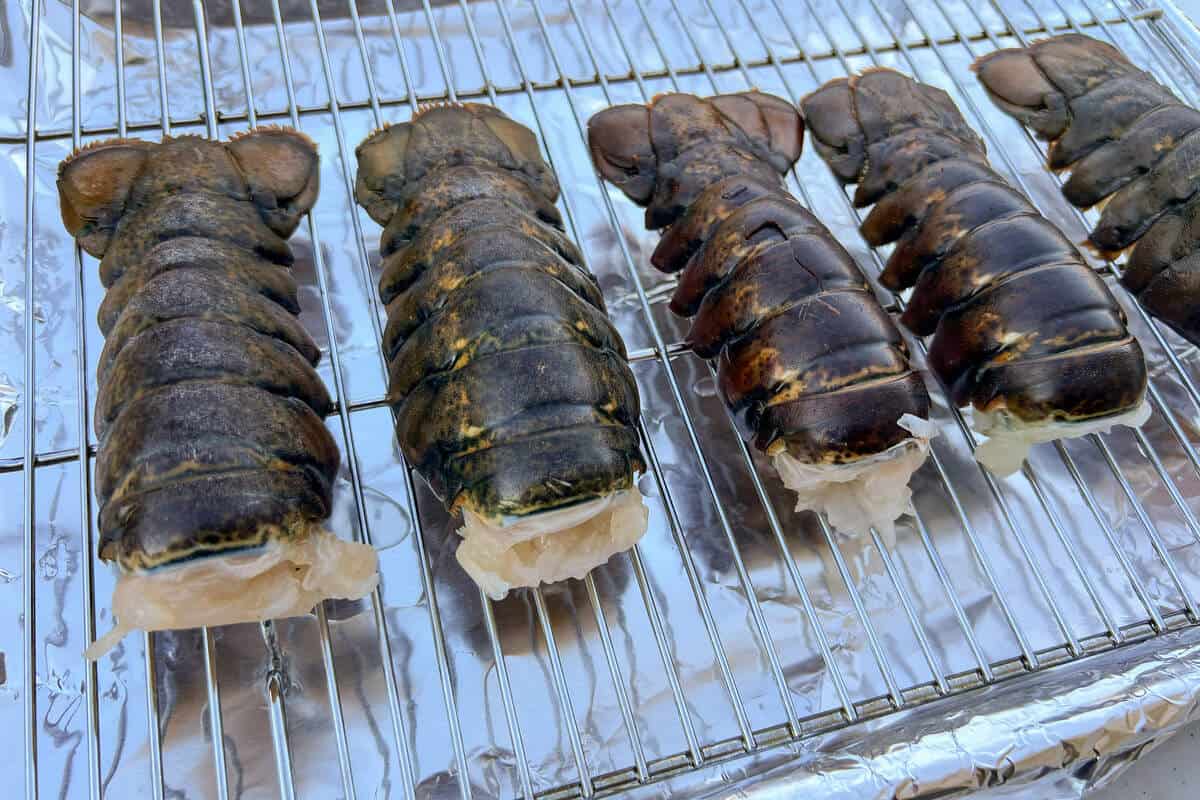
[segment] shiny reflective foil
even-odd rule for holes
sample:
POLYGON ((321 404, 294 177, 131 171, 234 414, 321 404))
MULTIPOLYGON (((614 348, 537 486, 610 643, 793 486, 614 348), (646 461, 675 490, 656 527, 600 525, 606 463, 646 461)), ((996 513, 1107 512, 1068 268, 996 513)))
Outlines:
MULTIPOLYGON (((930 380, 939 434, 914 482, 916 516, 903 519, 895 543, 837 536, 810 513, 796 513, 765 459, 742 446, 718 397, 710 368, 678 347, 684 328, 665 308, 674 284, 647 263, 657 236, 642 229, 642 212, 600 183, 588 160, 581 127, 595 110, 677 89, 701 94, 757 87, 795 100, 830 78, 883 63, 947 89, 988 143, 992 161, 1078 242, 1089 226, 1062 198, 1040 148, 988 102, 967 67, 977 55, 1071 26, 1112 41, 1189 103, 1200 106, 1199 38, 1173 6, 1097 0, 973 3, 947 0, 508 0, 464 2, 302 0, 126 3, 119 17, 105 0, 0 4, 0 230, 0 761, 8 797, 365 798, 569 797, 628 792, 640 797, 951 797, 982 789, 997 797, 1077 797, 1195 717, 1200 683, 1200 456, 1200 355, 1164 329, 1152 327, 1100 262, 1151 361, 1154 414, 1143 429, 1036 447, 1026 471, 992 481, 973 462, 969 427, 930 380), (77 252, 58 219, 55 167, 76 145, 116 135, 205 134, 211 105, 222 137, 256 124, 298 124, 322 149, 322 197, 293 239, 306 326, 325 350, 321 372, 340 404, 329 424, 345 455, 331 530, 379 548, 383 585, 363 603, 330 603, 310 616, 255 625, 132 636, 92 668, 81 657, 87 642, 110 627, 113 574, 95 558, 91 412, 101 338, 94 319, 102 294, 95 260, 77 252), (378 228, 351 202, 353 147, 379 124, 407 119, 419 102, 447 99, 493 102, 538 133, 564 188, 562 208, 628 344, 642 394, 650 531, 637 548, 580 580, 487 602, 454 560, 456 524, 400 460, 386 404, 376 288, 378 228)), ((807 152, 789 182, 874 277, 882 264, 857 235, 857 216, 819 158, 807 152)))

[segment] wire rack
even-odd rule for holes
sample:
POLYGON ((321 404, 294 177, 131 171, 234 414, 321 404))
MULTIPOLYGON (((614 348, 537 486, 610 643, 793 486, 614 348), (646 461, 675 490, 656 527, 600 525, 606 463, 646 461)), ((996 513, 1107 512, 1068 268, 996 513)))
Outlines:
MULTIPOLYGON (((0 329, 13 339, 0 355, 0 719, 10 782, 31 797, 585 797, 603 795, 950 696, 1199 623, 1200 557, 1197 355, 1118 292, 1151 362, 1152 421, 1144 428, 1040 447, 1020 474, 1001 482, 974 466, 969 422, 933 387, 941 435, 914 483, 916 512, 892 541, 842 539, 811 514, 796 514, 765 463, 736 436, 707 368, 680 345, 681 329, 662 303, 673 285, 645 265, 655 237, 642 231, 638 211, 601 185, 587 160, 583 125, 596 109, 676 89, 704 94, 756 86, 795 100, 832 76, 888 64, 947 89, 990 145, 993 162, 1078 240, 1091 219, 1064 205, 1038 143, 988 106, 967 67, 977 54, 1071 28, 1114 42, 1189 103, 1200 105, 1200 69, 1178 10, 1132 2, 995 0, 985 7, 948 0, 486 0, 443 4, 376 2, 90 2, 49 0, 5 8, 0 68, 26 99, 0 126, 5 188, 0 214, 0 329), (326 349, 322 370, 338 401, 330 425, 346 454, 331 528, 380 548, 383 585, 363 604, 326 603, 311 618, 133 637, 97 665, 81 660, 83 646, 108 626, 112 574, 95 559, 89 416, 100 337, 92 320, 102 294, 93 260, 75 248, 58 223, 53 168, 75 146, 112 135, 227 134, 270 122, 304 128, 323 148, 322 199, 293 241, 305 293, 302 320, 326 349), (534 128, 562 182, 565 219, 598 276, 630 351, 645 403, 640 432, 651 469, 639 482, 652 508, 651 531, 640 545, 584 579, 488 601, 453 563, 453 525, 396 453, 383 393, 375 227, 352 203, 354 147, 372 127, 406 118, 426 100, 491 101, 534 128)), ((856 235, 857 212, 811 153, 790 176, 793 190, 831 226, 873 278, 883 263, 856 235)), ((1110 281, 1118 267, 1093 264, 1110 281)))

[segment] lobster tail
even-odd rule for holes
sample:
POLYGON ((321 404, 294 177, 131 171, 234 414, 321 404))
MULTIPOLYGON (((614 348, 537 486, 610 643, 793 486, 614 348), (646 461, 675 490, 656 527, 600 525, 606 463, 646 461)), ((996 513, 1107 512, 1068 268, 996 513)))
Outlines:
MULTIPOLYGON (((1019 467, 1029 442, 1075 434, 1144 415, 1145 365, 1139 346, 1127 330, 1124 315, 1102 281, 1088 268, 1079 251, 1020 194, 988 167, 984 147, 945 93, 887 69, 829 83, 802 102, 818 147, 842 182, 874 187, 866 195, 876 205, 863 223, 864 235, 873 246, 896 242, 880 281, 892 291, 914 290, 901 321, 917 335, 930 336, 929 363, 958 405, 973 405, 979 421, 997 435, 977 453, 992 470, 1005 474, 1019 467), (843 154, 866 153, 857 175, 849 176, 843 154), (1017 443, 1005 450, 1006 433, 1017 443)), ((1042 91, 1029 82, 1014 81, 1011 95, 1030 95, 1042 91)), ((1039 107, 1048 116, 1056 106, 1044 100, 1039 107)), ((1025 70, 1023 61, 1010 68, 1025 70)))
POLYGON ((541 156, 533 133, 491 107, 467 104, 433 106, 409 121, 375 133, 358 147, 357 199, 384 228, 380 248, 383 259, 380 293, 389 314, 383 342, 389 365, 389 399, 396 414, 397 435, 406 459, 422 474, 449 511, 463 510, 466 518, 458 559, 488 593, 501 598, 509 588, 580 576, 637 540, 645 528, 645 512, 632 481, 643 465, 637 438, 638 392, 620 336, 606 315, 599 287, 566 234, 555 204, 559 184, 541 156), (542 544, 530 543, 520 533, 531 526, 542 536, 542 544))
POLYGON ((118 564, 123 573, 113 600, 119 626, 88 653, 97 656, 125 631, 226 623, 305 613, 326 596, 361 597, 374 587, 375 556, 368 546, 339 542, 318 524, 329 515, 340 454, 322 420, 333 404, 314 368, 321 352, 297 320, 296 284, 290 273, 291 252, 284 240, 317 198, 317 163, 314 145, 297 132, 267 127, 223 144, 190 136, 153 143, 120 139, 83 149, 60 165, 58 184, 64 224, 89 253, 101 258, 101 280, 108 289, 98 317, 107 341, 99 361, 95 426, 101 440, 96 468, 101 558, 118 564), (211 587, 222 580, 234 588, 225 595, 211 587), (313 553, 319 549, 328 563, 313 565, 313 553), (245 552, 255 566, 238 563, 245 552))
POLYGON ((773 458, 790 486, 797 490, 801 507, 828 511, 836 527, 859 532, 873 526, 887 530, 908 505, 907 478, 924 458, 927 429, 915 436, 908 419, 928 417, 929 398, 895 326, 879 305, 854 261, 822 224, 783 189, 782 177, 799 157, 804 123, 791 105, 758 91, 703 99, 679 93, 657 97, 649 106, 623 106, 600 112, 589 123, 589 145, 599 172, 647 209, 647 227, 668 226, 650 261, 662 271, 681 273, 670 308, 694 321, 686 341, 698 356, 716 360, 720 390, 744 434, 773 458), (908 463, 889 491, 869 483, 867 467, 892 457, 908 463), (870 497, 868 486, 886 496, 870 497))
POLYGON ((1042 40, 1027 48, 1000 50, 978 59, 974 68, 987 91, 999 107, 1050 141, 1049 167, 1072 172, 1062 189, 1069 202, 1084 209, 1104 202, 1100 219, 1090 235, 1090 244, 1110 258, 1132 247, 1122 282, 1149 312, 1194 344, 1200 344, 1200 247, 1192 223, 1200 206, 1200 111, 1187 107, 1148 73, 1135 67, 1113 46, 1076 33, 1042 40))

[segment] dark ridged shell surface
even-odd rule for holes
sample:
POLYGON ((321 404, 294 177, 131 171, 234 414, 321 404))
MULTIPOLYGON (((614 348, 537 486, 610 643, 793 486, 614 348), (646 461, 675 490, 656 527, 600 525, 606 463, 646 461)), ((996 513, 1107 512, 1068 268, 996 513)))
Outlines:
POLYGON ((101 556, 130 571, 147 570, 203 556, 255 547, 275 536, 289 536, 328 516, 340 454, 322 419, 333 404, 314 368, 321 352, 296 318, 299 308, 287 238, 317 196, 317 155, 312 143, 296 132, 266 127, 222 143, 188 136, 156 143, 133 140, 106 141, 80 151, 60 166, 58 183, 64 224, 90 254, 100 258, 101 281, 108 290, 99 310, 99 325, 107 340, 99 359, 95 428, 100 440, 96 469, 101 556))
MULTIPOLYGON (((897 328, 879 304, 853 259, 822 224, 784 189, 782 178, 799 157, 804 126, 793 105, 758 91, 704 98, 680 94, 660 96, 647 106, 618 106, 599 113, 589 122, 589 144, 594 162, 603 176, 645 207, 648 228, 667 227, 650 261, 660 270, 680 274, 671 309, 693 320, 687 341, 696 355, 716 361, 720 391, 744 435, 769 454, 784 452, 809 464, 843 464, 877 454, 911 437, 897 422, 904 413, 927 419, 930 400, 897 328)), ((847 155, 846 168, 861 154, 847 155)))
POLYGON ((531 514, 606 496, 632 487, 635 473, 644 469, 637 437, 639 394, 619 335, 605 313, 599 286, 566 233, 555 203, 559 184, 542 158, 534 134, 492 107, 467 104, 430 107, 408 122, 377 131, 359 145, 356 199, 384 229, 381 237, 382 275, 378 291, 389 315, 382 340, 389 367, 389 399, 396 416, 396 433, 404 455, 451 511, 462 507, 488 518, 531 514))
POLYGON ((1083 209, 1104 203, 1100 219, 1090 235, 1090 244, 1110 258, 1131 247, 1123 283, 1144 308, 1193 344, 1200 344, 1200 245, 1192 227, 1200 206, 1200 110, 1188 107, 1111 45, 1079 34, 1067 34, 1035 42, 1030 47, 999 50, 980 58, 973 67, 995 104, 1049 141, 1049 167, 1071 173, 1062 190, 1068 201, 1083 209))
MULTIPOLYGON (((1146 368, 1140 348, 1127 329, 1124 314, 1101 279, 1092 272, 1075 246, 1020 193, 988 167, 983 142, 969 129, 947 94, 892 70, 877 69, 853 78, 830 81, 802 102, 809 128, 836 175, 844 182, 890 188, 871 196, 877 204, 864 222, 864 236, 875 246, 896 242, 880 281, 892 291, 913 290, 901 320, 916 334, 929 337, 929 366, 947 387, 955 404, 988 412, 1004 411, 1023 422, 1074 421, 1117 415, 1137 408, 1145 394, 1146 368), (914 169, 906 150, 924 138, 956 145, 914 169), (857 175, 845 170, 846 155, 861 152, 889 154, 884 160, 861 159, 857 175)), ((1048 127, 1060 112, 1053 108, 1042 122, 1048 127)))

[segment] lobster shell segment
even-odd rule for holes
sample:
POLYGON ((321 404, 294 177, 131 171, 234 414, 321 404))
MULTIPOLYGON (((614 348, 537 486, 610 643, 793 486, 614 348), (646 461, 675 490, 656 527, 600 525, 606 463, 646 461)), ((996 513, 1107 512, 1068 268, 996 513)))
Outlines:
POLYGON ((973 67, 991 98, 1002 109, 1049 141, 1049 167, 1071 172, 1062 189, 1067 200, 1081 209, 1104 204, 1099 221, 1089 236, 1090 244, 1110 259, 1130 250, 1122 283, 1148 311, 1193 344, 1200 344, 1200 282, 1195 275, 1200 253, 1192 228, 1200 196, 1200 111, 1187 106, 1113 46, 1075 33, 1034 42, 1030 47, 999 50, 981 57, 973 67))
MULTIPOLYGON (((913 333, 929 337, 929 364, 957 403, 993 419, 994 440, 979 449, 978 458, 1000 474, 1018 468, 1030 443, 1052 428, 1056 435, 1080 435, 1113 422, 1142 417, 1147 372, 1141 350, 1127 329, 1124 314, 1103 282, 1088 267, 1076 247, 1025 198, 988 167, 982 142, 968 127, 946 93, 891 70, 879 69, 825 84, 801 103, 814 139, 841 182, 872 186, 876 205, 863 222, 863 234, 873 246, 896 242, 880 281, 892 291, 913 290, 902 320, 913 333), (844 165, 855 153, 869 153, 853 176, 844 165), (913 150, 931 157, 911 163, 913 150), (917 144, 926 139, 940 143, 933 148, 917 144)), ((1035 73, 1009 87, 1007 103, 1028 102, 1030 124, 1049 131, 1068 113, 1035 73)), ((1004 69, 1025 69, 1026 59, 1004 55, 1004 69)))

